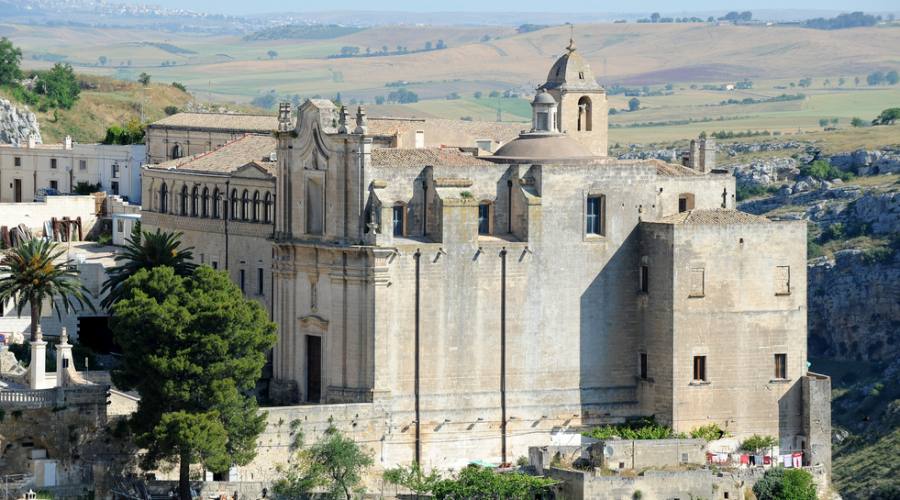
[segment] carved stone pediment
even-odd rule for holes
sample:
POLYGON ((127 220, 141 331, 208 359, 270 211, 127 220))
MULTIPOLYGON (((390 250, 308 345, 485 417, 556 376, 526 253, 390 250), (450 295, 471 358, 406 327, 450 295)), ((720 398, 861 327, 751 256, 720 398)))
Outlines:
POLYGON ((313 314, 309 315, 306 315, 299 318, 300 326, 306 329, 317 329, 323 332, 327 332, 328 328, 329 322, 328 320, 318 315, 313 314))

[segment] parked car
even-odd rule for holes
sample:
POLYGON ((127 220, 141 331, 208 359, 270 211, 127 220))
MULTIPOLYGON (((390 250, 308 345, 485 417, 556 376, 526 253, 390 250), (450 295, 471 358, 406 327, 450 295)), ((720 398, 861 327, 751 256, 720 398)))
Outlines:
POLYGON ((36 202, 41 202, 45 201, 47 196, 58 196, 62 194, 56 189, 52 188, 39 188, 36 193, 34 200, 36 202))

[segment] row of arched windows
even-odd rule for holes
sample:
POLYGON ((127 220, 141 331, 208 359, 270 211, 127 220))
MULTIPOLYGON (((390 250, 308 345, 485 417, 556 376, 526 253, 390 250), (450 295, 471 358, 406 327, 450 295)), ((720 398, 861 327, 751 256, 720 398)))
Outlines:
POLYGON ((163 183, 159 191, 158 211, 162 213, 173 213, 183 216, 209 218, 261 223, 273 223, 274 196, 268 191, 261 193, 258 189, 251 192, 247 188, 240 191, 236 188, 232 189, 228 197, 226 191, 215 187, 211 190, 206 186, 201 187, 196 185, 189 189, 187 185, 182 186, 181 190, 177 197, 177 210, 170 210, 170 192, 167 184, 163 183))

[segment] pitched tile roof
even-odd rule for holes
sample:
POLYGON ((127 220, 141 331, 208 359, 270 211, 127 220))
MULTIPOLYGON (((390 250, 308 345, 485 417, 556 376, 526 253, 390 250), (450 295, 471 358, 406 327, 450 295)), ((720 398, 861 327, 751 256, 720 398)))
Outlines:
POLYGON ((743 224, 761 224, 770 223, 771 221, 765 217, 748 213, 733 209, 723 209, 696 209, 683 212, 666 217, 654 222, 669 224, 698 225, 720 225, 743 224))
POLYGON ((647 160, 655 164, 658 175, 668 177, 681 177, 702 175, 702 174, 688 167, 681 165, 666 162, 654 159, 655 160, 647 160))
POLYGON ((426 136, 435 131, 441 131, 460 132, 479 139, 492 139, 504 143, 516 138, 523 128, 527 128, 530 124, 520 123, 503 123, 484 121, 477 121, 430 118, 425 119, 417 118, 370 117, 368 121, 368 133, 372 135, 381 135, 390 136, 398 134, 404 134, 421 129, 426 129, 426 136))
POLYGON ((457 148, 432 148, 410 149, 379 148, 372 150, 372 166, 393 167, 445 166, 493 166, 493 163, 484 160, 457 148))
POLYGON ((169 127, 192 128, 215 130, 266 133, 274 132, 277 128, 278 120, 276 116, 264 115, 254 115, 230 113, 205 113, 181 112, 164 118, 151 124, 154 127, 169 127))
POLYGON ((248 134, 225 144, 221 147, 212 151, 172 160, 149 166, 149 168, 156 170, 170 170, 224 173, 231 173, 243 166, 250 164, 255 164, 274 176, 277 163, 269 160, 271 154, 276 152, 276 142, 273 136, 248 134))

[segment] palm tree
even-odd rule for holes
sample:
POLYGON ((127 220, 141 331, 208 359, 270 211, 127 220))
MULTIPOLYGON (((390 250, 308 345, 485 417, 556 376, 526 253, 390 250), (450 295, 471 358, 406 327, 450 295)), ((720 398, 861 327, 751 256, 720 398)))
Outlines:
POLYGON ((90 292, 80 281, 78 272, 69 259, 59 259, 67 251, 62 245, 43 239, 32 238, 23 241, 4 256, 0 263, 0 305, 12 300, 16 306, 17 314, 21 315, 26 304, 30 304, 31 316, 31 342, 41 340, 38 336, 40 318, 44 301, 49 301, 50 306, 60 319, 62 310, 67 312, 76 310, 76 303, 81 309, 88 308, 94 310, 94 304, 88 299, 90 292))
POLYGON ((102 292, 108 292, 102 303, 103 307, 109 309, 119 299, 123 283, 141 269, 150 269, 160 266, 169 266, 175 270, 176 275, 185 276, 192 274, 197 265, 193 263, 192 247, 180 249, 182 232, 162 232, 158 228, 155 233, 145 232, 136 227, 127 243, 126 251, 115 258, 118 265, 108 271, 108 278, 103 285, 102 292))

